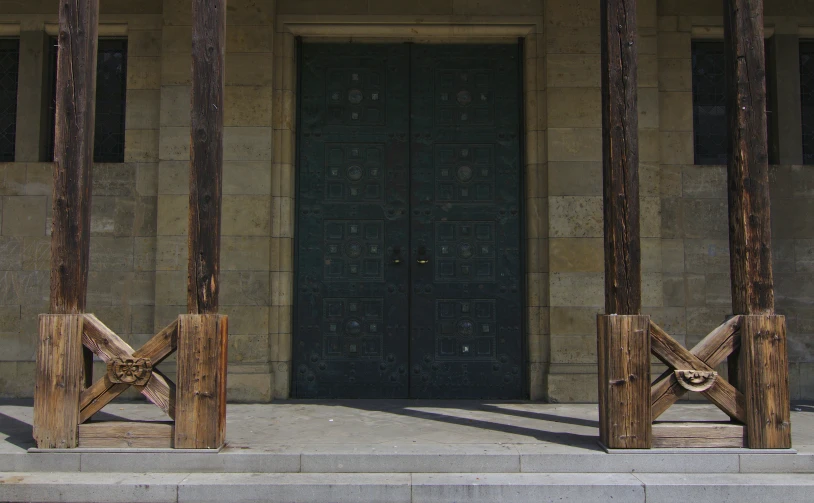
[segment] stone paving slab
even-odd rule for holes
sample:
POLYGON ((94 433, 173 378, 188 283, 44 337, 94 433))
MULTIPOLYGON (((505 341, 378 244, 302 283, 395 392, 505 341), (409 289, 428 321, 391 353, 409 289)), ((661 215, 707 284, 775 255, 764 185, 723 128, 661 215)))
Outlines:
POLYGON ((802 503, 812 501, 812 491, 814 491, 814 477, 806 474, 715 474, 635 474, 637 478, 645 485, 647 503, 673 503, 680 501, 726 503, 802 503))
POLYGON ((32 473, 19 472, 15 473, 0 473, 0 502, 50 502, 54 501, 95 503, 116 501, 122 503, 136 502, 141 503, 160 503, 177 501, 178 486, 186 476, 185 474, 141 473, 124 473, 100 475, 92 473, 32 473))

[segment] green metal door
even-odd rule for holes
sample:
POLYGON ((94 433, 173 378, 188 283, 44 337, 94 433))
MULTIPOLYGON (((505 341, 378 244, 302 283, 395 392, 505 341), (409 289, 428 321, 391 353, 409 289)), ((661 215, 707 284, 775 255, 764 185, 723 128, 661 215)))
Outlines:
POLYGON ((298 176, 297 287, 293 395, 302 398, 395 398, 399 397, 470 398, 522 398, 520 220, 519 78, 517 45, 482 46, 307 44, 302 46, 298 176))

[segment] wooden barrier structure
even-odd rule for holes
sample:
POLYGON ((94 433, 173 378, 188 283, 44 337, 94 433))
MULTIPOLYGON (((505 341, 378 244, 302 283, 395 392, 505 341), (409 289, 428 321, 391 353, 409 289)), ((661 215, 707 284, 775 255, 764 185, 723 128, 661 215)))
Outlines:
POLYGON ((611 449, 648 449, 652 447, 747 447, 755 449, 791 448, 787 347, 784 316, 774 315, 767 143, 762 0, 723 0, 724 11, 729 141, 728 182, 731 279, 734 315, 689 351, 642 314, 639 241, 637 128, 636 117, 636 0, 606 0, 602 2, 602 77, 606 314, 597 316, 600 420, 600 442, 611 449), (661 423, 653 421, 690 390, 700 393, 731 417, 730 423, 661 423), (650 382, 651 353, 669 368, 654 381, 650 382), (716 373, 715 366, 728 362, 728 382, 716 373))
POLYGON ((39 448, 111 447, 221 448, 225 440, 226 380, 228 318, 218 313, 223 145, 223 113, 226 0, 193 0, 193 54, 189 235, 188 313, 180 316, 136 351, 93 315, 85 313, 90 235, 91 173, 93 157, 95 93, 99 0, 78 0, 59 4, 59 37, 51 258, 51 313, 40 315, 34 411, 34 437, 39 448), (88 423, 93 415, 132 385, 167 414, 171 421, 142 423, 105 421, 88 423), (173 353, 177 352, 177 385, 155 367, 173 353), (98 381, 92 382, 92 354, 107 362, 107 372, 98 381))

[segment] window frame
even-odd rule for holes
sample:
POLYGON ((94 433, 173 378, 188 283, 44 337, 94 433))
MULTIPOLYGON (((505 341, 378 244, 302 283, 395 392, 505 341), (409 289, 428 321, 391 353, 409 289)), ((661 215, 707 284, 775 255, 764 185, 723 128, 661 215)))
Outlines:
POLYGON ((15 54, 16 60, 16 64, 14 70, 14 81, 13 90, 7 90, 10 95, 10 106, 7 115, 10 119, 9 128, 11 131, 2 135, 10 137, 10 150, 6 151, 0 150, 0 162, 15 162, 16 158, 17 122, 19 81, 20 72, 19 71, 21 54, 19 37, 0 37, 0 51, 4 52, 7 51, 15 54), (11 49, 11 45, 15 45, 16 51, 11 49), (3 47, 7 45, 8 49, 3 47))

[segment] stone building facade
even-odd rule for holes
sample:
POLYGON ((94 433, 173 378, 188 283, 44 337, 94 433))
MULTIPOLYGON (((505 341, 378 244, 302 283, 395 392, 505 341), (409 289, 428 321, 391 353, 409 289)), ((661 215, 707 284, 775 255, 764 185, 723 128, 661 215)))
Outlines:
MULTIPOLYGON (((563 402, 596 401, 596 314, 603 310, 603 281, 599 0, 228 0, 221 306, 230 317, 228 394, 231 401, 267 401, 291 396, 295 273, 297 63, 296 40, 347 43, 514 43, 523 38, 525 249, 524 377, 529 399, 563 402)), ((126 108, 123 162, 97 164, 94 170, 89 309, 136 348, 186 309, 186 240, 189 137, 191 19, 190 0, 101 0, 100 36, 127 39, 126 108)), ((689 347, 722 322, 731 309, 725 166, 695 163, 692 42, 722 39, 722 2, 693 0, 639 0, 639 108, 644 312, 689 347)), ((37 315, 48 309, 51 164, 46 163, 48 42, 58 18, 55 0, 0 0, 0 38, 20 41, 14 162, 0 163, 0 396, 32 396, 37 315)), ((774 270, 778 312, 788 317, 791 399, 814 399, 814 168, 803 163, 800 44, 814 35, 814 2, 802 0, 765 0, 774 160, 771 172, 774 270)))

